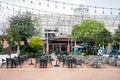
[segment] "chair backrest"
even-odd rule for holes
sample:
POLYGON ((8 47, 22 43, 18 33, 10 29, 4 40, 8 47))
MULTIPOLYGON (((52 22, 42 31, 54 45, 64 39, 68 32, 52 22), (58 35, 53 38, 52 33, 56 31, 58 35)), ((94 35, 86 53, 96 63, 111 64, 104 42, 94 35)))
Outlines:
POLYGON ((2 63, 6 61, 6 60, 2 58, 2 63))

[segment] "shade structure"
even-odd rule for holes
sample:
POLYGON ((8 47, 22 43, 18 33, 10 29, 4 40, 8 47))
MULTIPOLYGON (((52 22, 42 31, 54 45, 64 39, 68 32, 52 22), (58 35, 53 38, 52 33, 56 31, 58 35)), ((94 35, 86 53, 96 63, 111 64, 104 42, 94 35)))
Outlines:
POLYGON ((72 47, 75 48, 83 48, 83 46, 75 45, 77 46, 72 47))

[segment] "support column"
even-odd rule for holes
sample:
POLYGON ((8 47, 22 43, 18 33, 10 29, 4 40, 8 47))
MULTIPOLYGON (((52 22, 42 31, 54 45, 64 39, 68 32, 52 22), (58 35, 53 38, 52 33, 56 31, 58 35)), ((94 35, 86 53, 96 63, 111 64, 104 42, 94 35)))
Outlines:
POLYGON ((72 36, 71 39, 71 52, 73 52, 72 48, 73 48, 72 36))
POLYGON ((76 46, 76 42, 75 40, 75 45, 73 46, 76 46))
POLYGON ((67 48, 67 52, 70 52, 70 48, 69 37, 68 39, 68 43, 67 48))
POLYGON ((111 51, 112 46, 111 43, 108 43, 107 51, 108 55, 111 51))
POLYGON ((61 53, 61 43, 59 43, 59 50, 61 53))
POLYGON ((54 44, 52 44, 52 51, 54 51, 54 44))
POLYGON ((120 42, 119 44, 119 53, 120 51, 120 42))

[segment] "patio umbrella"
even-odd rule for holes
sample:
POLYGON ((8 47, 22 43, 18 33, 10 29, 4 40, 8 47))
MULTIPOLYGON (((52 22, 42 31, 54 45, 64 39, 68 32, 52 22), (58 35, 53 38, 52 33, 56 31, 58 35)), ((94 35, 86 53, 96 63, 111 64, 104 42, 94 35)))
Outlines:
POLYGON ((77 50, 83 48, 83 46, 82 46, 77 45, 73 47, 74 49, 74 54, 77 55, 78 55, 79 51, 77 50))
POLYGON ((83 46, 75 45, 77 46, 72 47, 75 48, 83 48, 83 46))

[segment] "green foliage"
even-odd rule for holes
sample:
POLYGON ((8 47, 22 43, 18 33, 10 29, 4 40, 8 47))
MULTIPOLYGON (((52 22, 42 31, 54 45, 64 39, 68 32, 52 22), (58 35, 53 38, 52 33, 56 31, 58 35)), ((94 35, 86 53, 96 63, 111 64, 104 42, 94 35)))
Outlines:
POLYGON ((12 17, 11 16, 10 27, 10 28, 13 33, 13 35, 11 36, 16 37, 13 39, 17 39, 18 35, 19 37, 19 38, 23 39, 21 38, 27 38, 31 36, 33 36, 33 35, 35 31, 35 30, 32 18, 31 13, 26 13, 24 14, 19 15, 12 17))
POLYGON ((0 46, 0 52, 2 52, 2 48, 4 47, 0 46))
MULTIPOLYGON (((31 37, 28 45, 30 46, 30 52, 34 53, 33 54, 33 57, 35 57, 39 55, 42 55, 43 51, 42 53, 43 48, 42 50, 43 46, 42 43, 42 39, 41 38, 37 36, 32 36, 34 37, 31 37)), ((30 55, 31 55, 31 54, 30 53, 30 55)))
POLYGON ((21 45, 20 46, 20 54, 23 55, 29 53, 31 49, 28 45, 23 45, 25 46, 21 45))
POLYGON ((35 53, 35 57, 38 56, 42 55, 43 53, 42 49, 40 49, 35 53))
POLYGON ((85 20, 80 23, 82 24, 77 24, 73 26, 72 34, 73 38, 73 40, 80 40, 80 39, 84 40, 93 39, 91 40, 96 40, 96 38, 97 34, 106 26, 101 22, 99 22, 95 20, 85 20))
POLYGON ((31 52, 27 55, 31 58, 35 57, 34 56, 34 53, 32 52, 31 52))
POLYGON ((88 48, 86 48, 85 53, 92 54, 96 54, 96 50, 93 48, 90 47, 97 46, 99 44, 105 44, 106 43, 107 44, 110 40, 111 42, 111 37, 112 37, 110 32, 106 29, 104 23, 94 20, 84 20, 79 24, 77 24, 73 26, 72 32, 72 36, 74 41, 77 40, 79 40, 83 41, 84 44, 84 42, 88 43, 88 48), (94 44, 89 44, 89 41, 93 43, 94 44))
POLYGON ((35 58, 35 57, 43 55, 42 49, 38 50, 35 54, 34 52, 29 52, 28 54, 30 58, 35 58))
POLYGON ((29 45, 30 47, 36 50, 40 49, 42 46, 42 39, 40 37, 34 36, 31 38, 30 37, 29 45))
POLYGON ((27 13, 20 14, 16 16, 11 17, 10 20, 10 30, 9 28, 8 33, 11 37, 12 36, 13 41, 17 41, 18 42, 22 40, 27 41, 27 38, 29 38, 33 36, 33 35, 37 36, 35 35, 40 36, 41 36, 41 28, 40 21, 37 17, 33 17, 31 13, 29 12, 25 12, 27 13))
POLYGON ((41 22, 39 18, 35 17, 33 19, 35 30, 36 28, 35 34, 34 32, 33 36, 37 36, 41 37, 42 36, 41 27, 41 23, 39 22, 41 22))
POLYGON ((111 32, 109 32, 105 27, 104 29, 100 31, 97 35, 98 35, 97 38, 97 42, 100 44, 104 44, 110 42, 112 42, 112 36, 111 32))
POLYGON ((83 56, 87 55, 87 53, 80 53, 81 56, 83 56))
POLYGON ((70 55, 74 55, 74 52, 70 52, 70 55))
POLYGON ((120 42, 120 29, 118 29, 115 33, 113 37, 116 42, 120 42))

